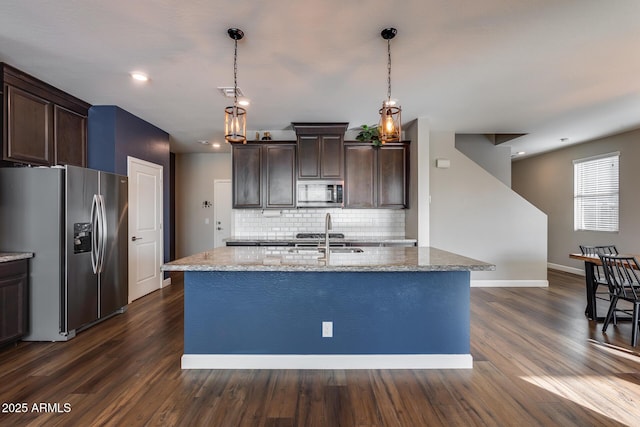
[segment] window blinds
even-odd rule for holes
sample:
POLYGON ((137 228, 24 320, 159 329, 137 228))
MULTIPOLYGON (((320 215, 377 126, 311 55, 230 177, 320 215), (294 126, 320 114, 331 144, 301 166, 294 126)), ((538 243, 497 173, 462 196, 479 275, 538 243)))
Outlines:
POLYGON ((619 228, 619 153, 612 153, 606 155, 584 159, 574 160, 574 230, 583 230, 617 232, 619 228))

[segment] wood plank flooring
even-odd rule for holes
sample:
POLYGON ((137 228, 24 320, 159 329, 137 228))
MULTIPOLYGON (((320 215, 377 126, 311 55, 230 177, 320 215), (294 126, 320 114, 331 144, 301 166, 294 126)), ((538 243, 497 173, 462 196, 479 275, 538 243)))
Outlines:
POLYGON ((173 278, 174 284, 132 303, 128 311, 79 334, 67 343, 22 343, 0 349, 0 425, 67 426, 324 426, 601 426, 640 425, 640 353, 629 345, 631 331, 629 322, 610 327, 608 335, 601 332, 601 325, 584 318, 585 298, 583 277, 549 270, 550 288, 472 288, 471 293, 471 350, 474 361, 473 370, 371 370, 353 371, 181 370, 183 288, 179 275, 173 278), (14 404, 27 403, 26 412, 17 413, 14 404))

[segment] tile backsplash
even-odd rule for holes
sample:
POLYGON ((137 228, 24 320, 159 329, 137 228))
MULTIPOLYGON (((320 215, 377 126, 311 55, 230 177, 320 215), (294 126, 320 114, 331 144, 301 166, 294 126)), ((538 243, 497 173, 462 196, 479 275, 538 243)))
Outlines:
POLYGON ((324 232, 326 213, 330 213, 332 218, 332 232, 344 234, 346 238, 405 238, 405 210, 371 209, 299 209, 265 210, 236 209, 232 211, 235 229, 232 237, 239 238, 294 238, 297 233, 309 233, 324 232))

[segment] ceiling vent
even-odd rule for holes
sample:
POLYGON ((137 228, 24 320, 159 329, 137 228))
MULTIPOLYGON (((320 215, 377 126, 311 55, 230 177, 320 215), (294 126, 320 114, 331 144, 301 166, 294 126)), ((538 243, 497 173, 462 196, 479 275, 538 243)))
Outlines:
MULTIPOLYGON (((219 87, 217 88, 225 98, 234 98, 234 87, 219 87)), ((238 97, 242 97, 244 96, 240 88, 238 86, 237 91, 237 95, 238 97)))

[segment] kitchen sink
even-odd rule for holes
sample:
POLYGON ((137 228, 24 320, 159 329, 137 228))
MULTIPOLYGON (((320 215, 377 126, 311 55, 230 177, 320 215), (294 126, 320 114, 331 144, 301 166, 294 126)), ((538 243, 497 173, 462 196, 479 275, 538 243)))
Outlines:
POLYGON ((363 249, 356 247, 337 247, 335 248, 330 248, 330 252, 333 253, 362 253, 363 249))
MULTIPOLYGON (((322 247, 313 246, 315 247, 297 247, 288 249, 288 252, 293 253, 310 253, 315 252, 324 253, 326 248, 322 247)), ((363 249, 356 247, 331 247, 330 250, 331 253, 360 253, 364 252, 363 249)))

